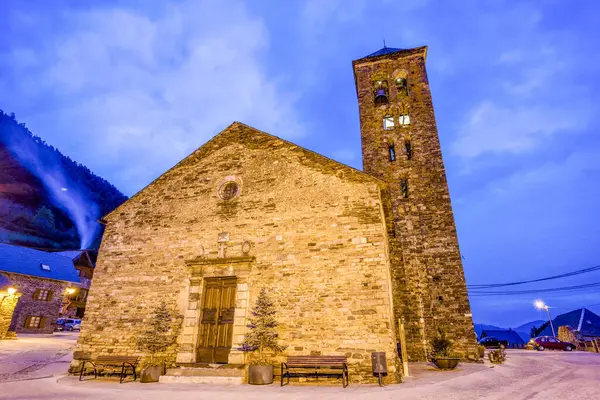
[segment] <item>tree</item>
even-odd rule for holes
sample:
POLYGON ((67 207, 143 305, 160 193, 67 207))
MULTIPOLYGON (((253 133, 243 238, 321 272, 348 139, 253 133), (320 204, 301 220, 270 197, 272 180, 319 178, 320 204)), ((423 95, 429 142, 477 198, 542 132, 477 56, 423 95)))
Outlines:
POLYGON ((45 206, 41 206, 37 211, 33 218, 33 225, 37 228, 42 230, 47 233, 52 233, 55 229, 55 217, 51 209, 50 209, 45 206))
POLYGON ((138 348, 143 351, 146 351, 150 353, 150 361, 148 365, 160 365, 161 363, 155 360, 156 354, 163 352, 175 342, 175 335, 171 332, 172 322, 172 314, 168 309, 166 304, 163 300, 155 309, 149 325, 137 340, 138 348))
POLYGON ((533 338, 534 338, 540 335, 540 333, 546 329, 549 325, 549 321, 546 322, 541 325, 541 326, 536 328, 535 326, 532 327, 530 331, 530 337, 533 338))
POLYGON ((263 288, 260 292, 254 307, 251 312, 252 315, 247 326, 249 329, 242 344, 242 350, 249 352, 257 352, 258 354, 250 363, 254 365, 270 365, 269 359, 264 352, 270 350, 275 353, 283 351, 286 347, 278 345, 278 333, 275 331, 278 324, 274 316, 276 313, 273 302, 267 297, 266 289, 263 288))

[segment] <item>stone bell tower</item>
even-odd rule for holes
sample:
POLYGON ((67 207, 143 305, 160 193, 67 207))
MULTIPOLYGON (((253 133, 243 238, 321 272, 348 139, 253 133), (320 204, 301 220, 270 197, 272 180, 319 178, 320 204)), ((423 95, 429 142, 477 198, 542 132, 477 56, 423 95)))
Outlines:
POLYGON ((389 211, 389 245, 392 270, 394 306, 396 321, 404 321, 409 360, 423 360, 431 349, 431 342, 441 330, 453 343, 452 350, 465 356, 476 355, 476 340, 445 172, 425 65, 427 47, 401 49, 385 48, 353 62, 359 109, 364 172, 388 182, 390 198, 389 211))

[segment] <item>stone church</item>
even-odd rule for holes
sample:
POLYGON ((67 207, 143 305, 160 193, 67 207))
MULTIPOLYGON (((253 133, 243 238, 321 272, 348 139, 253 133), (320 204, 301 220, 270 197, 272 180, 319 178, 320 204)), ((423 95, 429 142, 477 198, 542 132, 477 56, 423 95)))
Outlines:
POLYGON ((277 137, 236 121, 104 218, 106 226, 77 349, 95 354, 143 355, 135 345, 136 338, 149 321, 151 311, 164 300, 180 317, 174 321, 177 340, 166 355, 171 365, 192 367, 210 364, 243 364, 245 359, 240 349, 249 313, 260 290, 264 287, 276 305, 281 345, 287 346, 279 361, 290 355, 347 355, 351 382, 372 381, 370 354, 374 351, 386 351, 390 383, 400 380, 401 371, 398 351, 402 324, 409 361, 425 360, 431 349, 430 344, 441 329, 453 343, 453 350, 467 358, 476 355, 475 335, 425 65, 427 48, 401 49, 385 48, 353 62, 360 121, 364 173, 277 137))

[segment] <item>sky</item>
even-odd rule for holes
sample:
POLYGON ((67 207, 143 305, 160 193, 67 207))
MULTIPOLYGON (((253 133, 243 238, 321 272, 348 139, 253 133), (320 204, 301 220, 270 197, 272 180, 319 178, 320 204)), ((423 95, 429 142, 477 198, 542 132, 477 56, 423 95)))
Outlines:
MULTIPOLYGON (((351 62, 386 46, 400 48, 428 45, 427 68, 468 284, 502 283, 547 276, 600 265, 600 123, 596 117, 600 101, 600 2, 593 0, 485 0, 396 0, 215 1, 194 0, 148 1, 0 0, 0 109, 13 113, 37 135, 108 180, 127 195, 132 195, 231 123, 240 121, 362 170, 358 113, 351 62)), ((557 294, 484 297, 470 297, 475 322, 511 327, 545 317, 531 305, 540 296, 554 315, 585 306, 600 313, 600 289, 557 294)), ((535 286, 518 286, 514 289, 548 288, 600 281, 599 271, 535 286)))

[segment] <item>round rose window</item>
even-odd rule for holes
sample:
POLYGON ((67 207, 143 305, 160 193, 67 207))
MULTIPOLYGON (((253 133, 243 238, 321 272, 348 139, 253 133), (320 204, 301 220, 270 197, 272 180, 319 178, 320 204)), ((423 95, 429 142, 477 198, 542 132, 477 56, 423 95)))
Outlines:
POLYGON ((239 187, 237 183, 235 182, 226 182, 220 187, 219 192, 220 197, 225 200, 229 200, 235 197, 239 192, 239 187))

